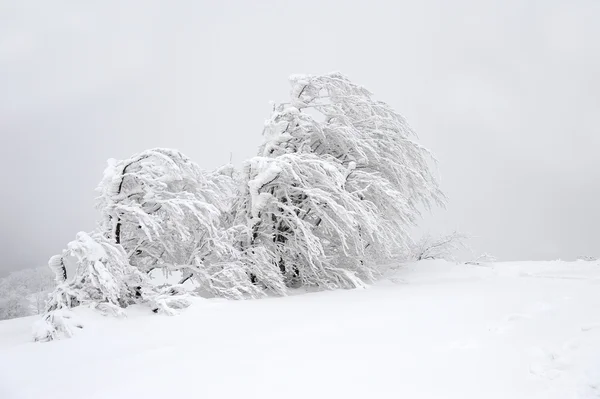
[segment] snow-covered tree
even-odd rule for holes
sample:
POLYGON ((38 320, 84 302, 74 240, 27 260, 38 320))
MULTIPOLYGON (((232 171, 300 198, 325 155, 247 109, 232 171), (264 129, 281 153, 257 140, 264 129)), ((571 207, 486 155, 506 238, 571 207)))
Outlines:
POLYGON ((48 340, 73 334, 72 319, 68 309, 83 304, 119 315, 120 309, 134 303, 148 303, 153 310, 170 314, 179 308, 187 306, 187 293, 182 284, 191 279, 204 295, 238 299, 265 295, 264 287, 281 294, 285 288, 278 274, 263 266, 267 251, 260 248, 249 250, 242 249, 235 241, 249 227, 232 225, 229 210, 236 188, 234 172, 229 165, 212 172, 204 172, 194 163, 177 151, 165 149, 152 149, 122 161, 111 160, 98 189, 100 196, 97 203, 102 217, 98 229, 91 233, 78 233, 76 240, 68 244, 67 249, 49 259, 49 267, 54 271, 59 284, 52 294, 42 323, 37 327, 36 340, 48 340), (157 287, 150 283, 149 273, 157 269, 168 277, 174 271, 181 272, 180 284, 157 287), (261 276, 269 283, 259 287, 252 282, 250 275, 261 276), (68 275, 67 270, 74 270, 73 275, 68 275))
POLYGON ((46 301, 49 293, 55 286, 52 273, 45 267, 34 268, 26 269, 14 272, 4 278, 0 279, 0 320, 10 318, 21 317, 38 314, 44 311, 46 301))
MULTIPOLYGON (((99 189, 101 193, 99 207, 103 216, 103 231, 125 250, 131 265, 146 273, 159 268, 167 275, 174 270, 183 272, 181 283, 193 278, 204 294, 240 299, 247 295, 255 297, 264 294, 261 288, 251 283, 249 275, 266 274, 263 266, 265 254, 261 248, 249 252, 239 248, 234 239, 248 227, 233 224, 229 215, 232 201, 237 192, 236 171, 229 165, 207 173, 179 152, 165 149, 152 149, 120 162, 111 162, 99 189)), ((283 287, 272 279, 267 287, 281 293, 283 287)))
MULTIPOLYGON (((84 303, 106 303, 116 307, 124 307, 134 301, 130 299, 140 295, 138 287, 142 286, 144 276, 128 262, 127 255, 122 246, 115 245, 103 235, 97 232, 89 234, 80 231, 74 241, 70 242, 63 254, 50 258, 49 265, 57 264, 57 256, 62 264, 73 260, 76 264, 75 274, 68 280, 63 281, 53 293, 48 304, 48 310, 65 307, 71 307, 75 304, 84 303)), ((62 270, 59 269, 58 279, 62 278, 62 270)))
POLYGON ((189 258, 197 255, 202 257, 211 252, 219 243, 211 240, 219 227, 219 212, 220 197, 215 186, 207 180, 198 166, 176 151, 164 149, 153 149, 119 162, 111 161, 99 188, 101 194, 98 205, 102 215, 102 229, 115 244, 121 244, 132 264, 144 273, 156 268, 187 264, 189 258))
POLYGON ((51 257, 49 261, 49 267, 55 271, 58 284, 55 290, 51 293, 43 319, 36 327, 34 334, 37 341, 45 341, 72 335, 74 326, 81 328, 79 324, 72 325, 70 309, 76 306, 83 304, 98 308, 106 312, 119 313, 120 309, 135 302, 135 298, 142 296, 142 288, 146 288, 145 276, 129 264, 125 251, 120 245, 115 245, 104 235, 98 232, 89 234, 80 231, 74 241, 70 242, 62 254, 51 257), (75 271, 73 276, 66 276, 66 264, 70 262, 75 262, 75 271))
POLYGON ((404 119, 387 104, 373 99, 370 92, 338 73, 319 76, 293 76, 290 102, 275 106, 273 114, 266 122, 264 131, 265 141, 259 151, 259 156, 248 161, 243 172, 246 188, 236 205, 236 217, 245 221, 252 227, 252 236, 243 244, 253 248, 266 248, 274 257, 288 285, 305 284, 331 288, 360 286, 376 274, 376 261, 407 249, 411 242, 408 230, 420 217, 419 207, 428 208, 434 204, 443 205, 444 198, 430 170, 431 157, 428 151, 414 141, 415 136, 404 119))
POLYGON ((0 296, 0 320, 13 319, 11 318, 23 317, 31 315, 31 305, 26 293, 20 290, 10 290, 2 293, 0 296))
POLYGON ((62 254, 49 259, 49 267, 55 271, 58 287, 52 294, 44 320, 39 326, 37 337, 42 341, 72 334, 74 328, 80 327, 68 309, 79 304, 87 304, 106 312, 120 313, 120 309, 134 303, 149 303, 153 310, 168 313, 187 305, 186 292, 192 280, 198 294, 238 299, 263 296, 268 292, 283 295, 289 286, 310 285, 329 289, 359 287, 377 275, 377 261, 407 250, 411 242, 408 230, 420 217, 420 209, 443 204, 444 198, 430 169, 432 158, 428 151, 415 142, 415 136, 404 119, 388 105, 373 99, 371 93, 337 73, 320 76, 293 76, 290 102, 277 105, 265 126, 265 139, 258 156, 247 161, 238 173, 230 165, 208 173, 177 151, 165 149, 148 150, 122 161, 111 160, 98 189, 101 219, 97 230, 89 234, 80 233, 62 254), (182 273, 178 284, 157 287, 149 283, 150 275, 158 271, 168 275, 176 271, 182 273))

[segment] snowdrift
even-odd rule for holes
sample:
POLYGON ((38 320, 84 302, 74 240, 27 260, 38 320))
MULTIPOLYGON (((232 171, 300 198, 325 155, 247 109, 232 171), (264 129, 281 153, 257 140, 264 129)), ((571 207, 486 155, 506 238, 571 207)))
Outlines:
POLYGON ((176 317, 153 314, 147 307, 128 307, 126 318, 104 317, 87 308, 76 308, 74 314, 86 326, 71 339, 42 343, 30 342, 33 317, 0 322, 0 399, 82 399, 229 397, 260 398, 528 398, 600 398, 600 264, 596 262, 528 262, 467 265, 435 260, 400 266, 374 286, 360 290, 322 292, 246 301, 195 298, 192 306, 176 317))

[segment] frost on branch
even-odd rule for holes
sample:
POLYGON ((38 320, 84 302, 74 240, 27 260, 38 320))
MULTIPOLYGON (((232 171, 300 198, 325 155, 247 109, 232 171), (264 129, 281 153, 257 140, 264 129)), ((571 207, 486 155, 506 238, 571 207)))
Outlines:
POLYGON ((60 284, 54 293, 46 320, 50 326, 42 336, 69 335, 73 324, 68 309, 81 303, 89 303, 105 312, 115 313, 132 303, 147 303, 154 311, 171 314, 188 303, 185 297, 191 284, 196 294, 237 299, 265 296, 269 292, 283 296, 289 287, 304 285, 330 289, 361 287, 379 274, 378 261, 409 251, 412 241, 408 231, 420 217, 419 209, 444 204, 444 199, 430 168, 434 160, 426 149, 416 143, 414 134, 404 119, 387 104, 373 99, 370 92, 338 73, 319 76, 294 76, 290 80, 292 86, 290 102, 275 105, 273 115, 265 122, 264 141, 257 157, 248 160, 239 172, 230 165, 211 172, 204 171, 178 151, 160 148, 148 150, 121 161, 111 160, 99 188, 98 208, 101 215, 98 230, 89 235, 80 235, 61 256, 51 258, 49 264, 60 284), (148 275, 157 270, 169 277, 174 271, 182 274, 178 283, 157 288, 148 283, 148 275), (74 257, 78 265, 75 277, 67 276, 67 263, 74 257))
POLYGON ((163 149, 155 149, 146 151, 127 160, 112 163, 105 173, 105 177, 99 188, 101 195, 99 205, 104 221, 104 229, 115 242, 123 246, 131 264, 141 271, 146 273, 159 268, 167 276, 176 270, 183 273, 182 283, 191 279, 198 284, 201 291, 208 295, 241 298, 242 292, 253 297, 264 295, 263 291, 251 283, 248 276, 259 260, 261 251, 255 251, 251 254, 241 251, 234 240, 242 227, 232 225, 229 215, 232 200, 237 194, 236 171, 229 165, 207 173, 178 151, 163 149))
MULTIPOLYGON (((404 118, 384 102, 374 100, 371 93, 363 87, 350 82, 348 78, 338 72, 320 76, 302 75, 291 76, 290 81, 292 86, 290 102, 276 106, 275 111, 265 124, 265 142, 262 148, 262 156, 275 156, 285 153, 313 153, 320 156, 326 155, 345 165, 354 162, 358 170, 378 174, 403 195, 406 203, 411 207, 420 204, 427 207, 444 204, 445 199, 438 186, 429 165, 433 159, 429 151, 414 141, 416 135, 404 118)), ((407 215, 418 216, 418 211, 411 208, 407 215)))
POLYGON ((480 266, 490 262, 495 262, 498 260, 492 255, 487 253, 483 253, 481 254, 473 257, 473 259, 466 262, 465 261, 466 264, 480 266))
POLYGON ((195 250, 201 256, 211 252, 215 243, 210 239, 216 235, 220 216, 218 187, 208 180, 198 166, 180 153, 176 151, 164 149, 155 149, 146 151, 131 158, 120 162, 113 161, 105 172, 105 176, 98 189, 101 194, 98 205, 102 215, 102 228, 114 242, 123 246, 132 265, 145 272, 171 265, 186 264, 195 250))
POLYGON ((250 275, 267 276, 270 272, 268 267, 261 267, 268 256, 263 249, 248 251, 241 249, 235 240, 248 231, 248 226, 231 225, 230 209, 232 200, 237 193, 236 172, 229 165, 207 173, 176 150, 152 149, 122 161, 111 160, 98 189, 100 195, 98 202, 101 218, 98 230, 91 234, 80 233, 62 254, 53 256, 48 265, 55 273, 59 285, 53 293, 45 320, 51 324, 46 330, 52 332, 46 337, 43 333, 40 339, 51 339, 57 336, 69 336, 73 330, 65 327, 69 323, 62 323, 63 311, 81 304, 89 304, 105 313, 122 314, 121 309, 133 303, 147 303, 156 312, 171 314, 190 303, 179 285, 157 288, 149 284, 149 273, 157 268, 167 277, 176 271, 182 273, 181 284, 191 280, 203 295, 236 298, 265 296, 265 288, 280 294, 284 293, 285 286, 276 278, 264 278, 270 282, 260 287, 251 281, 250 275), (66 276, 68 262, 76 262, 77 266, 74 276, 66 276))
POLYGON ((246 166, 249 176, 247 183, 249 195, 239 203, 238 216, 247 220, 253 233, 244 243, 250 248, 265 248, 272 257, 268 265, 275 263, 289 285, 316 285, 330 288, 363 286, 362 279, 370 280, 372 273, 365 261, 365 242, 356 232, 357 226, 363 226, 363 234, 377 236, 387 233, 372 223, 375 210, 371 203, 361 201, 343 188, 346 170, 342 165, 330 163, 313 154, 287 154, 275 158, 257 157, 248 162, 246 166))
POLYGON ((237 202, 234 213, 240 223, 244 220, 252 229, 252 235, 243 244, 249 248, 265 247, 273 256, 288 285, 315 285, 327 288, 347 288, 361 286, 377 274, 376 261, 408 250, 411 240, 407 229, 420 218, 419 206, 444 205, 444 198, 429 167, 432 159, 428 151, 414 141, 414 134, 404 119, 385 103, 373 100, 370 92, 338 73, 319 76, 293 76, 290 102, 275 106, 273 115, 265 123, 264 142, 259 151, 259 156, 248 161, 243 170, 246 191, 237 202))
MULTIPOLYGON (((35 340, 45 341, 73 335, 74 327, 83 328, 80 324, 72 322, 71 308, 83 304, 106 309, 120 309, 134 302, 134 298, 140 295, 139 288, 145 285, 145 277, 129 264, 125 252, 121 246, 115 245, 99 233, 88 234, 80 231, 77 236, 60 255, 52 257, 49 263, 50 267, 56 270, 53 266, 71 261, 76 265, 74 275, 69 280, 63 279, 51 294, 46 306, 46 312, 41 323, 36 327, 35 340)), ((62 276, 63 269, 59 268, 60 272, 57 276, 62 276)))
POLYGON ((48 264, 49 268, 54 272, 55 276, 55 281, 59 284, 63 282, 67 279, 67 272, 66 267, 63 260, 63 257, 59 255, 54 255, 49 259, 48 264))
MULTIPOLYGON (((410 258, 417 261, 431 259, 436 259, 455 260, 455 253, 461 250, 468 249, 466 242, 469 237, 466 234, 455 231, 449 234, 435 238, 429 235, 424 236, 413 246, 410 258)), ((481 262, 485 261, 487 255, 473 260, 473 262, 481 262)))

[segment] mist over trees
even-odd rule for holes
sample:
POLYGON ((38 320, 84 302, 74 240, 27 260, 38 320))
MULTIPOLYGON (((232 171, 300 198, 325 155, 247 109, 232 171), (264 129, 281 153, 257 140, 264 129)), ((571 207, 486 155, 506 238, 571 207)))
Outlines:
POLYGON ((46 267, 38 267, 40 268, 26 269, 12 273, 5 277, 0 279, 0 320, 8 319, 33 315, 40 314, 45 311, 45 306, 48 295, 55 287, 54 276, 50 269, 46 267))
POLYGON ((42 341, 69 336, 80 326, 68 310, 79 305, 87 305, 106 313, 121 314, 123 308, 136 303, 146 304, 155 312, 172 314, 189 305, 189 295, 238 299, 287 294, 290 288, 309 287, 328 289, 361 287, 377 278, 382 261, 410 253, 415 245, 408 230, 418 222, 421 210, 444 205, 445 199, 432 172, 433 156, 416 141, 416 136, 405 120, 386 103, 375 100, 370 92, 337 72, 321 76, 297 75, 290 77, 291 88, 289 101, 274 105, 272 114, 265 123, 264 140, 255 157, 247 160, 239 171, 229 164, 214 171, 205 171, 178 151, 158 148, 145 151, 121 161, 111 159, 98 188, 99 221, 97 230, 89 233, 80 232, 61 254, 52 257, 48 265, 54 271, 58 285, 50 296, 43 319, 37 326, 35 338, 42 341), (178 276, 177 281, 158 285, 151 283, 156 273, 167 277, 178 276))

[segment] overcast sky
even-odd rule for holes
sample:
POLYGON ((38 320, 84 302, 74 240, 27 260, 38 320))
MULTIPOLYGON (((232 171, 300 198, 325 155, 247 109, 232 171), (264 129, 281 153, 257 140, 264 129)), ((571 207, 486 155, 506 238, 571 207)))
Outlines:
POLYGON ((438 158, 443 187, 450 200, 447 209, 426 218, 423 229, 438 233, 458 228, 477 237, 471 242, 477 251, 491 253, 502 260, 572 259, 579 255, 600 255, 600 0, 483 1, 447 0, 403 1, 248 0, 226 1, 38 1, 0 0, 0 175, 2 183, 0 274, 14 269, 44 265, 50 255, 57 253, 81 230, 90 231, 95 224, 94 191, 109 158, 122 158, 155 146, 177 148, 208 170, 227 162, 231 153, 236 164, 253 155, 261 141, 262 126, 270 111, 269 100, 284 101, 288 94, 287 76, 293 73, 323 73, 339 70, 402 113, 438 158))

